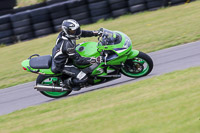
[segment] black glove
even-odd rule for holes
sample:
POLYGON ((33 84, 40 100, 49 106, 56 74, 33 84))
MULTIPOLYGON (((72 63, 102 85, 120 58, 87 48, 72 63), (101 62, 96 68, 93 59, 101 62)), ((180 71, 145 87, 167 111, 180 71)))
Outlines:
POLYGON ((102 34, 102 32, 97 31, 93 31, 94 36, 101 36, 102 34))
POLYGON ((101 63, 103 60, 102 56, 100 56, 96 58, 95 57, 91 57, 90 60, 91 65, 92 64, 97 63, 101 63))

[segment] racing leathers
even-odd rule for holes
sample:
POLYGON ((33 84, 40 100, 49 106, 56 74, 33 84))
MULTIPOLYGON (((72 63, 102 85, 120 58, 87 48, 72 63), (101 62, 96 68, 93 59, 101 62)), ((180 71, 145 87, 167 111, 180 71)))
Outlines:
MULTIPOLYGON (((86 82, 87 80, 87 73, 91 73, 98 65, 99 64, 95 63, 89 67, 84 69, 80 70, 72 64, 72 61, 79 65, 84 65, 91 64, 91 58, 81 57, 78 52, 77 53, 75 49, 76 47, 76 41, 75 39, 71 39, 66 37, 64 32, 62 31, 58 36, 56 42, 56 44, 52 51, 52 71, 55 73, 61 73, 71 76, 69 77, 73 77, 73 79, 68 80, 67 83, 69 86, 70 82, 78 85, 86 82)), ((92 31, 88 31, 82 30, 81 38, 82 37, 90 37, 99 35, 96 32, 92 31)))

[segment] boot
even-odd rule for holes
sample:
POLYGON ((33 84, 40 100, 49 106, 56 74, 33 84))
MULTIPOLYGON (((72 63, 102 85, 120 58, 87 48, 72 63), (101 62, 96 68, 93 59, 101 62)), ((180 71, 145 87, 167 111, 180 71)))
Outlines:
POLYGON ((72 78, 73 77, 69 78, 65 80, 64 79, 64 83, 66 86, 67 87, 73 90, 74 91, 78 91, 82 88, 78 85, 75 85, 72 78))

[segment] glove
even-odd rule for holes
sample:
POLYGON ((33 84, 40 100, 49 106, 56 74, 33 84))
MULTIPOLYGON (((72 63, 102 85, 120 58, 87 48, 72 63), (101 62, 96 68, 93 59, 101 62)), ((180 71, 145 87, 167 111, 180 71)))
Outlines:
POLYGON ((102 32, 97 31, 93 31, 94 36, 101 36, 102 34, 102 32))
POLYGON ((91 57, 90 60, 91 65, 92 64, 97 63, 101 63, 103 60, 102 56, 100 56, 96 58, 95 57, 91 57))

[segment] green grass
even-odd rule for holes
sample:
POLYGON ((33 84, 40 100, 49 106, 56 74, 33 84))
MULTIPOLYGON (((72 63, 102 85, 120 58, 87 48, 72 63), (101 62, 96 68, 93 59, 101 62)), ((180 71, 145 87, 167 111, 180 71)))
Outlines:
POLYGON ((32 5, 36 4, 47 1, 45 0, 17 0, 17 6, 15 7, 23 7, 32 5))
POLYGON ((125 85, 108 88, 101 90, 83 94, 78 96, 43 104, 41 105, 32 107, 6 115, 0 117, 0 132, 5 133, 11 132, 18 133, 32 133, 37 132, 60 133, 136 133, 199 133, 200 129, 200 108, 199 104, 200 94, 200 67, 192 68, 171 73, 134 83, 130 83, 125 85))
MULTIPOLYGON (((169 8, 161 9, 157 11, 145 12, 133 15, 132 14, 126 15, 116 19, 100 22, 82 27, 82 29, 91 30, 96 30, 102 27, 107 28, 113 30, 118 30, 126 33, 132 39, 133 43, 133 48, 137 49, 144 52, 150 52, 189 42, 195 41, 200 39, 200 11, 199 4, 200 6, 200 1, 196 1, 191 3, 169 8)), ((5 47, 0 47, 0 63, 1 61, 0 68, 0 89, 15 85, 26 82, 35 80, 37 75, 23 71, 20 63, 31 55, 37 53, 41 55, 50 54, 55 44, 56 38, 58 34, 54 34, 46 37, 40 38, 33 40, 19 43, 11 46, 5 47)), ((82 40, 78 42, 85 41, 94 41, 98 38, 87 38, 82 40)))

